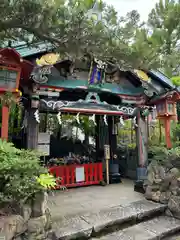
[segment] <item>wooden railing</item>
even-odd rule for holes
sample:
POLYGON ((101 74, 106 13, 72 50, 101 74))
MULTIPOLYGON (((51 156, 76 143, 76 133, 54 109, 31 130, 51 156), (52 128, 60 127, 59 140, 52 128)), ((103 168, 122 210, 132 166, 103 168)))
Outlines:
POLYGON ((49 168, 49 172, 54 175, 57 179, 57 189, 61 187, 61 186, 70 187, 84 186, 91 185, 95 185, 100 184, 103 180, 103 170, 102 163, 91 163, 89 164, 77 165, 57 166, 56 166, 49 168))

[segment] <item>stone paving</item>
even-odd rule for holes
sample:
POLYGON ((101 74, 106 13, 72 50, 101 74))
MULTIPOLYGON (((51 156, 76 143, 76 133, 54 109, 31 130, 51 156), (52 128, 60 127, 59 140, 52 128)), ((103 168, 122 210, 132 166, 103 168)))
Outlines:
POLYGON ((57 220, 65 216, 75 216, 81 215, 87 213, 99 212, 101 210, 122 205, 124 206, 128 204, 139 200, 144 199, 143 194, 138 193, 134 192, 134 188, 133 181, 127 180, 123 180, 123 182, 119 184, 115 184, 107 186, 94 186, 78 188, 70 189, 63 191, 57 191, 49 197, 49 207, 50 207, 53 220, 57 220))
POLYGON ((179 235, 170 238, 164 239, 169 233, 173 233, 180 229, 180 220, 178 220, 160 215, 165 211, 166 205, 156 204, 145 200, 143 195, 134 191, 134 185, 132 181, 128 180, 124 180, 123 183, 106 186, 94 186, 70 189, 63 191, 55 191, 49 198, 49 206, 51 210, 53 225, 53 231, 55 234, 57 239, 69 240, 70 239, 78 239, 82 237, 89 239, 89 237, 96 236, 96 238, 92 238, 90 239, 109 240, 109 239, 116 240, 153 240, 157 239, 172 240, 180 240, 179 235), (116 230, 116 226, 122 226, 122 223, 130 223, 129 227, 122 228, 122 230, 118 228, 116 230), (110 229, 109 233, 102 234, 100 233, 106 229, 110 229), (115 232, 110 228, 115 226, 115 232), (135 224, 136 220, 140 222, 139 224, 135 224), (131 225, 131 221, 133 221, 132 227, 131 225))
MULTIPOLYGON (((110 240, 108 239, 115 240, 153 240, 164 239, 163 237, 167 235, 172 233, 177 230, 180 230, 180 220, 165 216, 161 216, 145 222, 143 222, 138 224, 113 233, 99 238, 99 240, 110 240)), ((171 238, 174 240, 178 240, 178 238, 171 238)), ((94 240, 96 239, 91 239, 94 240)))
POLYGON ((164 240, 180 240, 180 233, 179 233, 175 235, 174 236, 165 238, 164 240))
MULTIPOLYGON (((165 210, 166 206, 161 204, 157 204, 152 202, 148 202, 146 199, 133 202, 128 205, 109 208, 105 210, 101 210, 100 212, 92 213, 86 213, 82 215, 70 217, 65 217, 62 219, 53 223, 53 231, 55 232, 57 239, 69 240, 72 239, 79 239, 83 238, 88 239, 93 236, 99 237, 103 234, 104 235, 106 230, 113 231, 117 231, 117 233, 110 235, 105 236, 105 240, 108 240, 108 236, 118 237, 119 240, 119 234, 117 226, 123 226, 123 224, 129 225, 134 224, 138 221, 141 221, 155 215, 163 213, 165 210)), ((148 226, 143 225, 141 229, 141 234, 142 238, 144 235, 144 227, 148 228, 148 226)), ((178 227, 173 224, 171 229, 178 227)), ((155 221, 154 228, 156 228, 157 223, 155 221)), ((167 223, 166 225, 163 229, 167 229, 167 223)), ((127 238, 129 233, 127 231, 127 238)), ((164 222, 163 220, 163 225, 165 225, 164 222)), ((104 240, 104 237, 101 238, 104 240)), ((168 223, 169 226, 169 220, 168 223)))

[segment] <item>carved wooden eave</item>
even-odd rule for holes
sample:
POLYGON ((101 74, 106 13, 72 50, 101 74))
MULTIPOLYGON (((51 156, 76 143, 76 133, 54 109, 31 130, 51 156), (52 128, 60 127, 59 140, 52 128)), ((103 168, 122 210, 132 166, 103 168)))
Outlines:
POLYGON ((124 115, 126 116, 133 117, 136 111, 136 108, 123 106, 121 105, 112 105, 105 103, 96 103, 96 105, 93 101, 89 101, 81 100, 75 102, 71 101, 61 101, 57 100, 41 99, 40 102, 40 108, 42 111, 61 112, 80 113, 89 115, 93 114, 102 115, 115 115, 120 116, 124 115))
POLYGON ((171 101, 174 102, 178 102, 180 99, 180 92, 176 89, 165 93, 161 95, 156 97, 149 102, 151 104, 157 104, 159 101, 166 100, 166 99, 171 101))

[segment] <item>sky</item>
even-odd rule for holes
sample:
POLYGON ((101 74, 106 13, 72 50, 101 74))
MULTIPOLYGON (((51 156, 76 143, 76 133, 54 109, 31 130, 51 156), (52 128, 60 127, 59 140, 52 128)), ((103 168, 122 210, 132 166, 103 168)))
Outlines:
POLYGON ((151 10, 159 0, 104 0, 107 4, 112 5, 114 6, 116 10, 119 14, 121 16, 125 16, 127 12, 129 12, 132 10, 136 10, 139 12, 142 21, 146 21, 148 18, 148 14, 149 14, 151 10))

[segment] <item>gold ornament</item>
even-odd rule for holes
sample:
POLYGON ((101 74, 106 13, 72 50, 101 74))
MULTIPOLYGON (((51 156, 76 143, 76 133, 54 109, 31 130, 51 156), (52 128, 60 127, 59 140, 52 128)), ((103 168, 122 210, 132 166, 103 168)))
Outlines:
POLYGON ((144 71, 140 70, 134 70, 134 71, 139 78, 144 81, 149 81, 149 77, 148 76, 144 71))
POLYGON ((54 65, 59 60, 60 56, 59 54, 51 53, 43 55, 40 59, 36 59, 36 64, 39 66, 43 66, 54 65))

